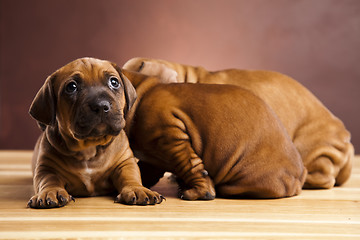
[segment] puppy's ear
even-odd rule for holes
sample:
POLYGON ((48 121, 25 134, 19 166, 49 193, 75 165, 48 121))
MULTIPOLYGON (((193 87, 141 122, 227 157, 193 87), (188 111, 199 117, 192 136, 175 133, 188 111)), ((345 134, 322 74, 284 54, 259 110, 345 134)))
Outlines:
POLYGON ((125 74, 120 73, 120 76, 122 80, 124 87, 125 96, 127 104, 127 107, 125 112, 123 113, 126 115, 128 113, 135 102, 137 98, 136 90, 135 89, 128 78, 124 75, 125 74))
POLYGON ((40 89, 36 95, 30 107, 29 112, 32 117, 37 120, 38 124, 43 131, 46 127, 46 125, 51 125, 55 124, 56 115, 56 111, 55 107, 56 105, 56 101, 52 85, 53 81, 55 78, 55 73, 47 78, 44 84, 40 89))
POLYGON ((125 109, 124 110, 124 115, 126 116, 127 112, 128 113, 135 102, 137 98, 136 90, 135 89, 129 79, 122 73, 120 67, 116 65, 118 64, 112 63, 112 66, 115 68, 119 75, 122 81, 124 88, 125 97, 127 105, 125 109))
POLYGON ((164 84, 171 83, 178 83, 177 76, 178 78, 178 73, 173 69, 169 67, 162 63, 146 61, 143 61, 138 71, 139 72, 146 75, 153 76, 157 76, 160 80, 161 83, 166 83, 164 84))
POLYGON ((178 73, 172 68, 160 62, 162 60, 149 60, 142 58, 133 58, 128 61, 124 64, 123 69, 131 71, 138 72, 145 75, 158 77, 161 83, 175 83, 179 82, 178 79, 178 73))

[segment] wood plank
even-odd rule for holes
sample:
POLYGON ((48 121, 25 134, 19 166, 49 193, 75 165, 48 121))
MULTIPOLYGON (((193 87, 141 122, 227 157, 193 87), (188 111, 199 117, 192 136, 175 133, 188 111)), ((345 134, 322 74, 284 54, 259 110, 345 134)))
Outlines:
POLYGON ((177 198, 177 186, 165 177, 153 189, 163 194, 167 199, 164 203, 154 206, 128 206, 114 203, 111 196, 85 198, 77 198, 75 203, 71 203, 64 208, 40 210, 26 208, 26 203, 33 193, 30 163, 32 151, 0 151, 0 239, 15 239, 82 238, 105 239, 110 238, 133 239, 239 239, 243 238, 252 239, 360 239, 360 156, 356 158, 353 173, 350 180, 343 186, 327 190, 304 190, 301 195, 291 198, 268 200, 215 199, 214 201, 184 201, 177 198))

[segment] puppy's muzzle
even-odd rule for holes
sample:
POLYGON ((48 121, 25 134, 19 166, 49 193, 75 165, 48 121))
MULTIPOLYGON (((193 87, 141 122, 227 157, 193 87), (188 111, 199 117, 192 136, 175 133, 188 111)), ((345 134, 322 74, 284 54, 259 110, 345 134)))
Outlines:
POLYGON ((102 100, 98 101, 96 100, 91 103, 89 103, 89 106, 91 110, 97 114, 104 114, 108 113, 111 109, 111 105, 109 101, 107 100, 102 100))
POLYGON ((75 115, 74 136, 79 139, 82 139, 90 137, 100 137, 108 135, 118 135, 121 130, 125 127, 125 121, 121 110, 118 105, 114 102, 115 100, 108 97, 101 97, 101 93, 100 96, 93 96, 89 97, 82 103, 80 108, 75 115))

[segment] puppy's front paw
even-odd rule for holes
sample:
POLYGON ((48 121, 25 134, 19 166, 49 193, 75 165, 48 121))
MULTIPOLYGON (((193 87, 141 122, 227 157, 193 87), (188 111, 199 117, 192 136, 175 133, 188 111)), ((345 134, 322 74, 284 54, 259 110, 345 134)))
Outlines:
POLYGON ((156 192, 150 190, 142 186, 128 186, 123 188, 119 195, 116 197, 115 202, 118 203, 122 203, 130 205, 149 205, 160 204, 165 198, 156 192))
POLYGON ((62 188, 52 188, 40 192, 32 197, 29 201, 27 206, 33 208, 43 209, 44 208, 51 208, 62 207, 64 206, 71 201, 75 201, 75 200, 72 196, 68 194, 66 190, 62 188))

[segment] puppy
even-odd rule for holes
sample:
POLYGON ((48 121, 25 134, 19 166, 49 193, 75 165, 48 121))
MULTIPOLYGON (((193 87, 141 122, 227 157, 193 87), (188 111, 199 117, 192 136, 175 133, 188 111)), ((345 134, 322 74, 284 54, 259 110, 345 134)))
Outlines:
POLYGON ((163 82, 233 84, 249 90, 266 102, 280 119, 290 137, 301 155, 304 164, 308 172, 304 186, 306 188, 330 188, 336 185, 342 185, 350 177, 354 155, 354 150, 353 146, 350 142, 350 133, 345 129, 344 124, 327 109, 313 94, 300 84, 289 77, 276 72, 262 71, 239 70, 235 69, 214 72, 210 72, 201 67, 195 67, 173 63, 162 60, 139 58, 135 58, 128 61, 123 67, 124 69, 139 72, 151 76, 158 76, 163 82))
POLYGON ((166 171, 172 172, 183 182, 180 197, 187 200, 209 200, 214 199, 216 194, 223 197, 237 197, 276 198, 294 196, 300 193, 307 174, 300 156, 282 124, 273 111, 259 98, 249 91, 239 87, 231 85, 197 84, 159 84, 159 79, 141 76, 134 73, 123 71, 126 76, 131 80, 139 95, 137 105, 131 111, 131 120, 127 118, 128 125, 127 130, 132 149, 143 156, 140 160, 147 164, 146 170, 152 174, 153 184, 166 171))
POLYGON ((62 207, 72 200, 74 196, 94 196, 114 193, 118 194, 114 202, 143 205, 161 203, 164 197, 142 186, 140 174, 136 160, 130 148, 127 137, 123 129, 125 125, 125 117, 136 99, 136 92, 130 82, 115 69, 116 65, 109 62, 91 58, 82 58, 69 63, 49 76, 31 104, 30 115, 36 120, 43 131, 36 144, 33 156, 33 180, 35 195, 30 199, 28 206, 32 208, 47 208, 62 207))

